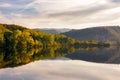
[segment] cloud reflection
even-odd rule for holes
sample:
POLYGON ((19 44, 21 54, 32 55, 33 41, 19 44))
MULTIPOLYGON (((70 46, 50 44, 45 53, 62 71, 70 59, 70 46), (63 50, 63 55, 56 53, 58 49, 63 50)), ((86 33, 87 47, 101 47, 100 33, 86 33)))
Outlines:
POLYGON ((119 65, 105 64, 101 64, 93 63, 82 61, 74 61, 70 60, 66 61, 56 60, 52 61, 54 60, 46 60, 44 61, 38 61, 33 63, 27 64, 27 65, 15 68, 11 68, 3 69, 0 70, 0 80, 114 80, 112 79, 119 80, 120 78, 120 73, 119 75, 120 71, 120 67, 119 65))

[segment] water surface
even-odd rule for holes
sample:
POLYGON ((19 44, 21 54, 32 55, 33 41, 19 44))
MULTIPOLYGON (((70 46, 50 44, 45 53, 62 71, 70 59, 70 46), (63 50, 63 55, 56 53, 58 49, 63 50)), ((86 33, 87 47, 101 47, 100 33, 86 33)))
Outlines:
POLYGON ((0 56, 0 80, 119 80, 120 78, 120 64, 119 66, 120 60, 120 49, 119 47, 115 47, 113 48, 106 48, 100 49, 96 48, 92 49, 77 49, 77 50, 73 48, 68 49, 66 48, 54 49, 56 48, 50 48, 35 50, 34 49, 26 51, 19 51, 15 50, 9 51, 1 51, 0 56))
POLYGON ((12 68, 1 69, 0 72, 0 80, 119 80, 120 78, 120 65, 106 64, 104 64, 92 63, 79 60, 80 61, 76 60, 70 60, 66 61, 60 60, 43 60, 45 61, 41 61, 33 62, 24 66, 23 66, 12 68))
POLYGON ((107 63, 111 64, 109 63, 115 64, 119 64, 120 62, 120 48, 118 47, 112 47, 110 48, 106 48, 91 50, 77 50, 71 54, 66 55, 66 57, 74 60, 82 60, 91 62, 102 63, 107 63))

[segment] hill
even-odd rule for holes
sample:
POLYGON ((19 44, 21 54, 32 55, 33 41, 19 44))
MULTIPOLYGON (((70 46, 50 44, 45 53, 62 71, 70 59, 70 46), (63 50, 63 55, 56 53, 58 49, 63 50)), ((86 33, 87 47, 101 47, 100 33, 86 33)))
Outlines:
POLYGON ((65 29, 55 29, 43 28, 45 29, 35 28, 37 29, 33 29, 35 30, 44 32, 49 33, 55 34, 64 33, 70 31, 72 29, 63 28, 65 29))
POLYGON ((24 27, 17 25, 11 24, 13 25, 4 24, 0 24, 0 48, 9 49, 17 49, 21 50, 28 49, 28 50, 32 48, 51 47, 68 47, 72 46, 81 47, 95 47, 104 46, 108 46, 108 44, 100 43, 96 41, 79 41, 72 38, 70 38, 62 34, 51 34, 38 31, 34 30, 24 27))
POLYGON ((104 27, 99 27, 89 28, 78 30, 72 30, 68 32, 64 33, 63 34, 69 37, 79 40, 89 40, 104 41, 120 41, 120 27, 118 26, 112 26, 106 27, 102 26, 104 27))
POLYGON ((21 26, 13 24, 0 24, 0 47, 8 48, 9 49, 14 48, 23 49, 35 47, 47 47, 54 46, 69 45, 73 45, 76 41, 75 39, 69 38, 64 35, 60 34, 50 34, 34 30, 21 26))

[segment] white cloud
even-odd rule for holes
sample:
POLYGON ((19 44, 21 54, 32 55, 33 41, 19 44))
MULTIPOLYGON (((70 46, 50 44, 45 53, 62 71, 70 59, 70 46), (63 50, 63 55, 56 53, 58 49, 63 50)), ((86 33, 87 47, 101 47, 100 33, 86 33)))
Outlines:
MULTIPOLYGON (((120 24, 120 18, 119 20, 120 14, 120 8, 119 3, 112 2, 111 0, 33 0, 30 4, 26 4, 26 7, 24 4, 24 7, 17 12, 16 13, 12 12, 6 15, 7 14, 1 15, 5 19, 0 20, 1 22, 12 23, 21 25, 28 26, 32 28, 36 27, 49 28, 83 28, 89 26, 98 26, 103 25, 120 24), (83 27, 80 27, 81 26, 83 27)), ((16 5, 12 5, 17 9, 16 5)), ((18 5, 21 6, 23 5, 18 5)))
POLYGON ((11 4, 7 3, 0 3, 0 8, 7 8, 13 6, 11 4))
POLYGON ((6 17, 5 15, 0 12, 0 23, 9 23, 7 24, 11 23, 11 20, 6 17))
POLYGON ((32 8, 36 9, 38 12, 42 13, 43 11, 44 15, 46 13, 50 13, 53 12, 51 13, 63 11, 69 9, 75 8, 75 7, 88 5, 97 1, 98 0, 75 0, 77 1, 71 0, 36 0, 26 6, 25 9, 32 8))

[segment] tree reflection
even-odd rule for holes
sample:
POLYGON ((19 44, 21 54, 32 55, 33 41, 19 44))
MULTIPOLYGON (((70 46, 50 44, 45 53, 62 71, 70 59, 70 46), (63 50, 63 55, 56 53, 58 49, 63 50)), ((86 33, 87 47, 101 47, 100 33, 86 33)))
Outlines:
POLYGON ((28 49, 21 50, 17 49, 7 50, 1 50, 0 53, 1 51, 0 56, 0 68, 10 67, 14 67, 26 64, 37 60, 41 60, 53 58, 65 56, 65 55, 73 52, 76 50, 73 48, 60 48, 50 47, 46 47, 48 48, 44 48, 34 49, 32 48, 28 50, 28 49))
MULTIPOLYGON (((66 55, 70 55, 71 53, 71 56, 73 52, 73 55, 75 51, 78 50, 93 51, 97 50, 99 48, 95 47, 73 47, 67 46, 69 47, 64 46, 66 47, 62 46, 64 47, 48 47, 34 48, 26 49, 28 48, 21 50, 23 49, 17 49, 15 48, 10 50, 10 49, 3 50, 5 49, 0 49, 0 68, 12 67, 16 67, 22 65, 35 61, 40 60, 50 59, 54 59, 58 57, 66 57, 66 55)), ((88 57, 90 58, 87 58, 87 59, 91 58, 89 56, 85 56, 88 57)), ((91 54, 90 54, 88 55, 93 55, 91 54)), ((83 56, 81 55, 80 55, 78 56, 83 56)), ((86 55, 85 53, 84 55, 86 55)), ((110 60, 112 60, 111 58, 110 60)))

